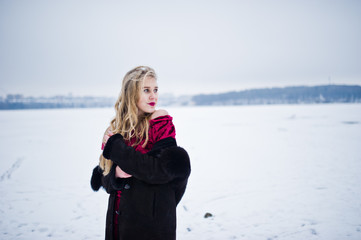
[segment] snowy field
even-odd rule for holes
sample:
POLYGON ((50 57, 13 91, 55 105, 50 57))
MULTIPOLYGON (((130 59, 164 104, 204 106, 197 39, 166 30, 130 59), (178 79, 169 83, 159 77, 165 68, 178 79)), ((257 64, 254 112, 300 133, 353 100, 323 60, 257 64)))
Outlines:
MULTIPOLYGON (((186 193, 178 208, 178 240, 210 240, 245 239, 249 240, 292 239, 302 240, 323 239, 328 240, 361 239, 361 104, 330 104, 326 105, 289 105, 168 108, 176 127, 178 144, 188 150, 192 163, 192 172, 186 193), (212 213, 213 217, 203 218, 206 212, 212 213)), ((105 218, 108 197, 105 191, 92 192, 89 182, 93 167, 98 164, 102 135, 114 113, 112 109, 58 109, 45 110, 0 111, 1 140, 0 163, 0 239, 57 239, 92 240, 104 238, 105 218)))

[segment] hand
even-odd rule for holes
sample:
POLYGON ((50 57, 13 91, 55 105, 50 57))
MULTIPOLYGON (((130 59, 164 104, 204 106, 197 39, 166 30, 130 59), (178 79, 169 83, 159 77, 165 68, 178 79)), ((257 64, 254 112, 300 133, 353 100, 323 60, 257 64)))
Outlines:
POLYGON ((102 145, 101 149, 103 150, 109 138, 113 135, 114 135, 112 131, 111 132, 110 128, 108 128, 103 137, 102 145))
POLYGON ((112 131, 109 129, 106 131, 106 134, 104 134, 103 141, 105 144, 111 136, 114 135, 112 131))
POLYGON ((133 176, 131 175, 130 175, 125 172, 118 166, 116 166, 115 170, 115 174, 116 178, 129 178, 133 176))

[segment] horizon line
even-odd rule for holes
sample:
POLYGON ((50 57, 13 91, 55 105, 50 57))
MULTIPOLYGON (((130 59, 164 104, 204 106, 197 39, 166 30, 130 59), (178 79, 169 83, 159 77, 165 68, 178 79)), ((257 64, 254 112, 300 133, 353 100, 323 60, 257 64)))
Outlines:
MULTIPOLYGON (((357 87, 361 87, 361 84, 348 84, 331 83, 327 84, 307 85, 293 85, 281 86, 265 87, 261 87, 247 88, 239 90, 227 90, 219 92, 198 93, 190 94, 186 94, 184 93, 178 94, 167 92, 160 94, 160 96, 163 95, 170 95, 178 97, 183 96, 209 95, 224 94, 224 93, 237 92, 266 89, 280 89, 296 87, 310 87, 331 86, 342 86, 357 87)), ((0 97, 7 97, 8 95, 21 96, 25 98, 29 97, 40 98, 45 97, 43 98, 62 97, 70 97, 79 98, 77 97, 83 98, 87 97, 98 98, 116 98, 116 96, 94 95, 89 94, 81 95, 74 94, 71 92, 64 94, 60 94, 47 95, 49 96, 38 94, 40 95, 28 95, 21 93, 12 93, 0 94, 0 97)))

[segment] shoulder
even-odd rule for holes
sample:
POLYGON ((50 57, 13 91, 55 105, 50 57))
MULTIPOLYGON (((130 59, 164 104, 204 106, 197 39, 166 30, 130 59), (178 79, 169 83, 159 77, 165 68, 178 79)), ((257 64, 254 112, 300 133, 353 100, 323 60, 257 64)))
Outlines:
POLYGON ((159 109, 152 113, 151 118, 151 120, 159 117, 169 115, 167 111, 163 109, 159 109))
POLYGON ((162 109, 163 110, 156 110, 153 114, 152 112, 150 123, 150 135, 153 143, 154 143, 162 139, 169 137, 175 138, 176 132, 175 133, 175 128, 173 122, 173 118, 169 115, 167 111, 162 109))

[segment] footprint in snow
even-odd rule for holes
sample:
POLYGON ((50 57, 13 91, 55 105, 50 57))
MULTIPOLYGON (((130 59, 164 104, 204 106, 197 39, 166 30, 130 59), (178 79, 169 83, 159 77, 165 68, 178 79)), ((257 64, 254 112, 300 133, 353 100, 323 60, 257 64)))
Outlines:
POLYGON ((310 229, 312 235, 318 235, 315 229, 310 229))
POLYGON ((7 179, 10 179, 14 171, 20 167, 23 160, 23 158, 18 158, 13 164, 0 178, 0 182, 1 182, 7 179))

